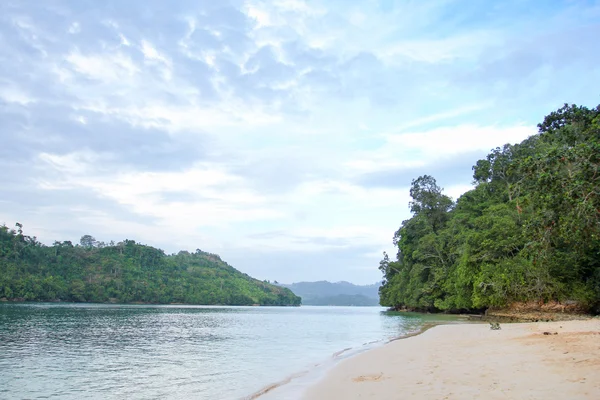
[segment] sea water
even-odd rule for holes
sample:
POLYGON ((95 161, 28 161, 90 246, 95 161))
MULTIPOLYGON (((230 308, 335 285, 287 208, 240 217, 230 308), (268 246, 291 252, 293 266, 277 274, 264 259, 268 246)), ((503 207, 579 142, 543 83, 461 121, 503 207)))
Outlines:
POLYGON ((442 318, 413 314, 388 312, 380 307, 245 307, 76 304, 45 303, 0 303, 0 399, 192 399, 297 398, 305 385, 338 360, 402 335, 419 330, 424 324, 442 318), (277 387, 263 395, 259 394, 270 386, 277 387))

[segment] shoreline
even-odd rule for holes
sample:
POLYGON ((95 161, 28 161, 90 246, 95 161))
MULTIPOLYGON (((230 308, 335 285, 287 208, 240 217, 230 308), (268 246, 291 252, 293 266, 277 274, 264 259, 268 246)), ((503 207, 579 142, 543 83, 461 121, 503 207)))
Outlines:
POLYGON ((135 305, 158 306, 204 306, 227 307, 300 307, 303 305, 295 305, 283 304, 279 305, 275 304, 271 305, 263 304, 247 304, 243 305, 225 304, 210 304, 188 303, 180 303, 176 302, 166 303, 140 302, 127 302, 109 301, 103 302, 81 301, 47 300, 42 301, 34 300, 26 300, 23 298, 8 298, 2 297, 0 299, 0 303, 7 304, 81 304, 104 305, 135 305))
POLYGON ((501 330, 493 331, 488 324, 475 323, 455 324, 439 324, 426 328, 420 333, 394 339, 384 345, 353 356, 338 363, 320 380, 307 388, 302 397, 307 400, 314 400, 338 398, 351 399, 397 399, 400 393, 403 399, 426 399, 431 398, 448 399, 481 398, 503 399, 522 398, 539 399, 595 399, 600 398, 600 330, 600 318, 590 318, 585 320, 501 324, 501 330))
MULTIPOLYGON (((416 336, 421 335, 425 332, 437 326, 442 325, 463 324, 472 323, 477 324, 478 322, 457 319, 457 322, 432 322, 424 323, 418 330, 412 331, 390 339, 385 339, 364 343, 360 346, 347 348, 334 352, 329 358, 314 364, 311 368, 307 368, 266 386, 248 396, 244 396, 242 400, 252 400, 263 399, 267 400, 280 398, 282 389, 284 392, 289 384, 296 382, 302 391, 310 387, 318 382, 332 370, 336 368, 339 364, 345 361, 354 359, 356 357, 384 347, 395 341, 407 339, 416 336), (312 377, 308 385, 296 381, 312 377)), ((295 400, 302 398, 301 394, 296 393, 292 396, 295 400)))
MULTIPOLYGON (((269 384, 249 395, 242 398, 241 400, 252 400, 263 399, 267 400, 280 398, 280 392, 288 389, 290 384, 296 384, 304 388, 310 386, 298 381, 309 378, 311 383, 315 383, 338 363, 346 359, 350 359, 358 355, 383 346, 394 340, 397 340, 403 337, 386 340, 381 340, 364 343, 360 346, 346 348, 336 351, 327 358, 313 364, 278 381, 269 384)), ((418 332, 406 334, 407 336, 414 335, 421 333, 423 329, 418 332)), ((298 395, 293 397, 295 400, 301 397, 298 395)))

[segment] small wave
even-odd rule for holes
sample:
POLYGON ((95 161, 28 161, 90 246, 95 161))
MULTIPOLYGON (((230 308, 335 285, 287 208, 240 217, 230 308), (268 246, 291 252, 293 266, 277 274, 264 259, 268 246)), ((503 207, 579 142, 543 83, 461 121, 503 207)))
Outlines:
POLYGON ((367 342, 356 348, 349 347, 333 353, 330 362, 326 362, 314 364, 314 368, 310 370, 305 370, 299 373, 294 374, 276 383, 269 385, 248 397, 243 398, 242 400, 255 400, 274 391, 283 387, 300 378, 309 378, 310 375, 313 381, 328 372, 331 368, 344 359, 355 356, 359 354, 377 347, 399 340, 408 338, 419 335, 436 326, 445 324, 440 322, 424 323, 419 329, 408 332, 400 336, 387 340, 378 340, 367 342))
POLYGON ((350 347, 348 348, 346 348, 337 352, 333 353, 332 358, 334 358, 334 359, 338 357, 344 353, 353 349, 350 347))
POLYGON ((388 342, 378 340, 365 343, 361 346, 357 347, 349 347, 333 353, 330 359, 324 362, 313 364, 313 368, 292 375, 278 382, 269 385, 249 396, 242 399, 243 400, 255 400, 287 385, 294 381, 302 379, 301 386, 306 386, 306 382, 313 382, 317 380, 330 370, 331 368, 344 359, 351 357, 371 349, 377 345, 382 345, 388 342))
POLYGON ((391 339, 386 343, 390 343, 399 340, 408 338, 419 335, 436 326, 440 325, 444 325, 444 323, 433 322, 431 323, 424 323, 419 329, 391 339))
POLYGON ((366 346, 376 344, 381 342, 381 340, 375 340, 373 341, 364 343, 363 346, 366 346))
POLYGON ((289 383, 293 380, 306 375, 310 371, 301 371, 303 372, 296 373, 288 377, 283 380, 276 383, 270 385, 247 397, 243 398, 243 400, 254 400, 280 387, 289 383))

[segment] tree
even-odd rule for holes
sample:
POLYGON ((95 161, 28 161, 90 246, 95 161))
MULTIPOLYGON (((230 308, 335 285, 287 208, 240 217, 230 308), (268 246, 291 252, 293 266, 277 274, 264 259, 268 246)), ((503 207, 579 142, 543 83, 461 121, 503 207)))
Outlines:
POLYGON ((410 206, 413 216, 402 224, 392 239, 398 250, 396 260, 391 261, 386 254, 379 267, 385 277, 380 292, 381 305, 432 310, 472 310, 522 301, 550 301, 575 300, 582 307, 600 312, 600 105, 593 110, 582 106, 566 105, 549 115, 538 125, 539 133, 517 144, 508 144, 494 149, 473 167, 474 189, 464 194, 453 204, 431 176, 425 175, 412 181, 410 206))
POLYGON ((24 235, 22 231, 9 230, 6 226, 0 226, 0 298, 23 299, 30 301, 50 301, 59 300, 83 302, 129 302, 215 304, 299 305, 302 300, 288 289, 264 283, 238 271, 226 263, 217 255, 200 251, 193 253, 185 251, 167 256, 164 251, 129 240, 124 240, 116 245, 102 246, 90 235, 83 236, 79 246, 74 246, 69 242, 55 241, 51 248, 39 243, 36 238, 24 235))
POLYGON ((89 235, 83 235, 80 239, 80 244, 82 247, 89 248, 95 247, 95 246, 97 243, 96 239, 93 236, 89 235))
POLYGON ((446 214, 451 208, 453 204, 452 199, 442 193, 443 189, 438 186, 436 181, 432 176, 424 175, 412 180, 411 184, 410 195, 413 200, 409 203, 411 212, 415 214, 424 214, 435 232, 440 228, 446 220, 446 214))

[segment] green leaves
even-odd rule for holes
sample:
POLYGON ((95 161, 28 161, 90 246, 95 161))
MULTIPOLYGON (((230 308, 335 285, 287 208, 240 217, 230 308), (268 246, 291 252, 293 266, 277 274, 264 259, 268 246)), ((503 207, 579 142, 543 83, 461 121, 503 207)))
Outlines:
POLYGON ((219 256, 198 250, 194 253, 181 252, 176 255, 167 255, 161 250, 128 240, 107 246, 99 246, 97 241, 89 234, 82 237, 81 246, 74 246, 69 242, 55 242, 52 247, 43 246, 33 238, 24 236, 20 225, 18 233, 0 225, 0 298, 40 301, 117 302, 173 303, 247 305, 299 305, 301 300, 288 289, 262 282, 243 274, 221 260, 219 256))
POLYGON ((431 176, 425 175, 412 181, 410 206, 414 217, 405 221, 394 236, 394 243, 398 248, 397 261, 383 260, 381 269, 385 279, 380 292, 383 305, 418 309, 461 310, 501 306, 514 301, 575 300, 591 309, 600 306, 600 106, 591 110, 580 106, 567 105, 549 115, 538 126, 541 132, 516 145, 507 145, 492 150, 488 156, 473 166, 475 189, 466 193, 453 204, 431 176))

